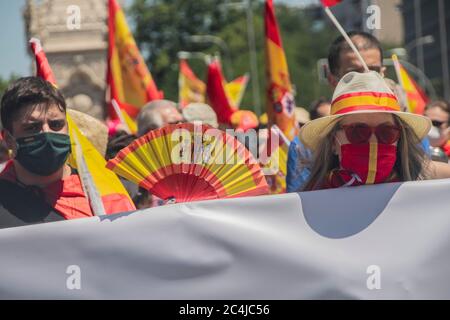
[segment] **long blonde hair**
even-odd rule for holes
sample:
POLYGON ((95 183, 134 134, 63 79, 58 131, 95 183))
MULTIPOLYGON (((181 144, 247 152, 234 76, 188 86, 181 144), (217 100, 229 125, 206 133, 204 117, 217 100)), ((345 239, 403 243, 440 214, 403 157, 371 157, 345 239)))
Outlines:
MULTIPOLYGON (((394 119, 401 129, 401 132, 397 147, 397 157, 394 169, 400 181, 409 181, 422 180, 427 178, 428 164, 427 158, 424 151, 420 145, 420 140, 410 126, 400 118, 394 115, 394 119)), ((311 173, 309 178, 304 185, 299 191, 307 191, 320 189, 331 170, 339 167, 339 158, 333 151, 334 142, 336 133, 339 129, 339 123, 336 121, 330 131, 319 144, 315 150, 313 160, 309 164, 311 173)))

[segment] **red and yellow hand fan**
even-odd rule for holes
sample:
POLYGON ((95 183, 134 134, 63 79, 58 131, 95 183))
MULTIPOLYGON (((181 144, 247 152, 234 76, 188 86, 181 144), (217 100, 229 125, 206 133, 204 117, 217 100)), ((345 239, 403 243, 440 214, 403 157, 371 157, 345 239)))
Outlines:
POLYGON ((260 167, 249 151, 236 139, 222 131, 209 126, 189 123, 170 125, 159 129, 151 131, 120 151, 116 157, 107 163, 107 167, 119 175, 139 185, 162 199, 178 202, 260 195, 268 193, 268 186, 260 167))

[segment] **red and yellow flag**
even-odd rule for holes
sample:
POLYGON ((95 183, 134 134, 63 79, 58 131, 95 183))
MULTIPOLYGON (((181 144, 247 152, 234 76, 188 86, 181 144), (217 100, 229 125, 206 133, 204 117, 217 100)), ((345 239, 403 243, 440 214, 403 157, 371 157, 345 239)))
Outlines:
POLYGON ((399 82, 406 94, 408 107, 408 110, 413 113, 422 115, 427 104, 429 100, 422 88, 416 83, 412 77, 410 77, 408 73, 398 60, 397 56, 393 54, 392 58, 399 82))
MULTIPOLYGON (((125 198, 121 203, 122 208, 115 208, 116 211, 106 213, 113 213, 134 210, 136 209, 126 190, 115 173, 106 168, 106 162, 104 158, 88 139, 83 135, 68 113, 67 114, 67 119, 69 127, 69 133, 72 144, 71 150, 71 154, 68 161, 71 167, 78 169, 85 193, 89 199, 93 213, 97 215, 105 214, 103 204, 119 197, 125 198), (128 199, 128 204, 125 200, 128 199)), ((37 68, 37 76, 40 77, 56 86, 56 81, 45 54, 38 39, 34 38, 30 40, 30 45, 35 56, 37 68)))
POLYGON ((229 99, 231 104, 239 108, 247 86, 249 78, 247 74, 243 75, 230 82, 225 85, 225 90, 229 99))
MULTIPOLYGON (((180 62, 179 85, 179 101, 181 106, 183 107, 190 103, 197 102, 205 102, 206 98, 206 84, 195 75, 186 60, 182 59, 180 62)), ((231 105, 239 108, 248 83, 249 78, 247 74, 245 74, 228 83, 223 78, 223 84, 226 95, 231 105)))
POLYGON ((326 7, 330 7, 338 4, 343 0, 321 0, 322 4, 326 7))
POLYGON ((266 46, 266 55, 268 83, 267 94, 267 112, 269 119, 269 125, 275 124, 279 127, 289 140, 292 140, 298 132, 298 128, 295 119, 295 104, 292 85, 290 80, 287 62, 281 39, 275 14, 272 0, 266 0, 265 7, 265 24, 266 46))
POLYGON ((191 103, 200 102, 205 103, 206 88, 206 84, 197 77, 192 70, 186 60, 182 59, 180 61, 179 84, 179 102, 181 107, 185 107, 187 104, 191 103))
MULTIPOLYGON (((136 117, 141 107, 151 100, 160 99, 163 97, 163 93, 158 90, 144 60, 141 55, 129 28, 123 11, 120 7, 116 0, 108 0, 109 10, 109 17, 108 21, 109 31, 109 44, 108 55, 107 78, 110 94, 109 102, 113 99, 117 101, 121 108, 125 110, 132 119, 136 117)), ((114 119, 118 117, 110 105, 109 112, 110 117, 114 119)))
POLYGON ((237 106, 233 105, 227 94, 225 87, 226 86, 226 82, 222 73, 221 66, 219 60, 215 59, 208 65, 207 88, 207 94, 209 102, 212 108, 213 108, 217 115, 219 123, 231 124, 231 116, 234 112, 238 110, 237 106))

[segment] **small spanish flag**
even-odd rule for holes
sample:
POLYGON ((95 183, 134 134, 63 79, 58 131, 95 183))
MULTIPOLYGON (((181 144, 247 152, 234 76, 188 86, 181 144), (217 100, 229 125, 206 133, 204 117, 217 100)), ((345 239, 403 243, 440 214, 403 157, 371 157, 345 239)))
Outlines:
POLYGON ((398 59, 396 55, 393 55, 392 58, 399 82, 406 94, 408 107, 408 110, 413 113, 422 115, 427 104, 429 99, 422 88, 418 85, 401 64, 398 59))
MULTIPOLYGON (((141 107, 151 100, 159 99, 163 98, 163 93, 158 90, 145 62, 141 55, 129 28, 123 11, 120 7, 116 0, 108 0, 109 12, 108 26, 109 28, 109 41, 107 73, 107 81, 110 95, 108 102, 114 99, 128 114, 130 117, 135 118, 139 112, 141 107)), ((109 113, 111 118, 116 119, 117 115, 112 106, 110 104, 109 113)))
POLYGON ((272 0, 266 0, 265 7, 265 25, 266 47, 267 74, 268 78, 267 99, 267 112, 269 119, 269 125, 276 124, 287 137, 291 141, 299 131, 295 119, 295 103, 293 90, 290 79, 287 62, 281 39, 275 14, 272 0))
POLYGON ((179 103, 182 108, 191 103, 200 102, 205 103, 206 88, 206 84, 196 76, 186 60, 182 59, 180 60, 179 83, 179 103))

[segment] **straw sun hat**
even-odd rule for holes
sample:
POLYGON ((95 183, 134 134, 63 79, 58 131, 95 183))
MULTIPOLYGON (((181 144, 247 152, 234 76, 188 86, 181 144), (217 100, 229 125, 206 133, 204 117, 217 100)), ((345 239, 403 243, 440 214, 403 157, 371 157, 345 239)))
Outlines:
POLYGON ((108 137, 108 128, 104 123, 97 119, 87 114, 78 111, 73 109, 67 109, 68 113, 80 130, 100 153, 101 155, 105 156, 107 147, 108 137))
POLYGON ((299 134, 302 142, 309 148, 314 150, 319 143, 329 132, 333 127, 337 120, 346 115, 352 114, 371 113, 389 113, 397 115, 400 119, 407 123, 421 140, 426 136, 430 129, 431 123, 429 119, 423 116, 411 113, 401 111, 399 104, 393 92, 389 89, 381 75, 375 71, 371 71, 366 73, 350 72, 345 75, 339 82, 334 92, 330 116, 316 119, 305 124, 301 129, 299 134))

